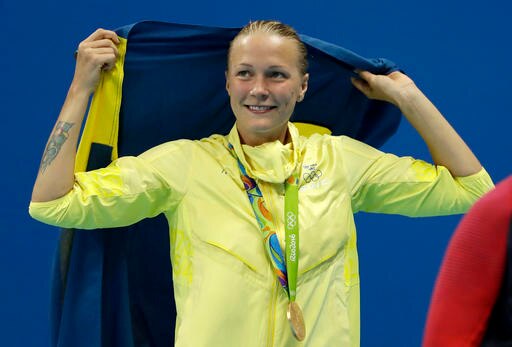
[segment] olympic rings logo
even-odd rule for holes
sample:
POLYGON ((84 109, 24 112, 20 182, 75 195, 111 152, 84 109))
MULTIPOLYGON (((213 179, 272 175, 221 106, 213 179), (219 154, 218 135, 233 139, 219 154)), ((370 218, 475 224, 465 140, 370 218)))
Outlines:
POLYGON ((295 213, 290 211, 286 214, 287 229, 294 229, 297 224, 297 217, 295 213))
POLYGON ((303 176, 303 178, 306 183, 315 182, 319 180, 322 175, 322 172, 318 169, 316 170, 314 170, 309 173, 305 173, 303 176))

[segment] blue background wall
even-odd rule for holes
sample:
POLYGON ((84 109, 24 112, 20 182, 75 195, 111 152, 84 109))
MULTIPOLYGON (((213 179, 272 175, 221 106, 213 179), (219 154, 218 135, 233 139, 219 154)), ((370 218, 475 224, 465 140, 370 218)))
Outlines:
MULTIPOLYGON (((29 3, 12 0, 0 0, 0 101, 2 121, 0 143, 3 153, 1 176, 0 241, 0 344, 4 346, 48 346, 48 308, 52 259, 58 236, 56 229, 32 221, 26 213, 32 187, 46 139, 58 114, 74 69, 73 52, 78 43, 97 27, 112 28, 145 19, 220 26, 242 26, 251 19, 276 18, 294 26, 301 32, 341 45, 367 57, 385 57, 398 63, 436 104, 474 150, 496 182, 511 173, 511 82, 510 62, 511 50, 510 6, 506 1, 460 2, 434 0, 417 3, 410 1, 355 1, 351 4, 336 0, 297 1, 185 1, 180 3, 168 1, 75 1, 53 0, 29 3)), ((431 291, 446 243, 460 216, 423 219, 364 214, 357 215, 362 286, 362 346, 419 346, 431 291)), ((409 125, 403 122, 397 134, 383 149, 398 154, 429 158, 426 148, 409 125)))

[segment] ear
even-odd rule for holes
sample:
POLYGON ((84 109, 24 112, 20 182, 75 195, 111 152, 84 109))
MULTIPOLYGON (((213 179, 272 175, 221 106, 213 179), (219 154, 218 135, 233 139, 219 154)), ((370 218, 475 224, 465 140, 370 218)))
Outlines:
POLYGON ((225 78, 226 82, 225 84, 225 88, 229 96, 230 94, 229 87, 229 83, 228 72, 226 69, 225 74, 225 78))
POLYGON ((306 92, 308 88, 309 76, 309 75, 307 72, 302 78, 301 90, 298 100, 299 102, 303 100, 306 92))

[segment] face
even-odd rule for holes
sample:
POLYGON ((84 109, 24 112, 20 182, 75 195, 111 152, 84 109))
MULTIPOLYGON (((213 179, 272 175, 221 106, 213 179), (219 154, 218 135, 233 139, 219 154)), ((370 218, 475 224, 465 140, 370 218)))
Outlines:
POLYGON ((299 52, 296 43, 291 39, 268 33, 255 33, 238 38, 233 44, 226 77, 226 88, 230 97, 230 104, 236 118, 237 129, 241 137, 242 142, 251 145, 257 145, 270 141, 280 140, 284 143, 287 131, 287 124, 293 112, 296 102, 302 100, 307 89, 308 75, 300 73, 299 64, 299 52))

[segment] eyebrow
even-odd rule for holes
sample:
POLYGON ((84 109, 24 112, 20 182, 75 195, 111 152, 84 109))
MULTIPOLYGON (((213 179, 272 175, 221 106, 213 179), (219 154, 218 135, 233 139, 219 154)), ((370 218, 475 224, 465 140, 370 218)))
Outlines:
MULTIPOLYGON (((285 66, 279 65, 273 65, 269 67, 270 69, 277 68, 286 68, 285 66)), ((241 63, 237 65, 240 66, 253 67, 253 65, 246 63, 241 63)))

